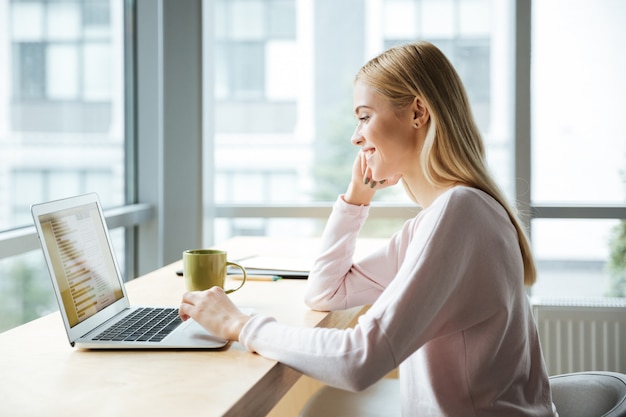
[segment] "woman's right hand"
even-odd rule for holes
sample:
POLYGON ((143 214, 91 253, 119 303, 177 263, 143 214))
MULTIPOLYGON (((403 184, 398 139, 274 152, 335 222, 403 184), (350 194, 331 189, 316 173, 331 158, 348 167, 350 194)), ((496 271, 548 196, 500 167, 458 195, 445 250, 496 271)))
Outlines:
POLYGON ((344 197, 344 201, 350 204, 359 205, 369 205, 376 191, 397 184, 401 177, 400 173, 390 178, 378 181, 372 180, 372 174, 371 170, 367 165, 367 161, 364 153, 359 151, 353 165, 352 178, 344 197))
POLYGON ((184 293, 179 310, 179 314, 182 320, 186 322, 190 317, 212 334, 225 339, 237 341, 241 330, 251 317, 240 311, 220 287, 213 287, 207 290, 203 291, 188 292, 184 293))

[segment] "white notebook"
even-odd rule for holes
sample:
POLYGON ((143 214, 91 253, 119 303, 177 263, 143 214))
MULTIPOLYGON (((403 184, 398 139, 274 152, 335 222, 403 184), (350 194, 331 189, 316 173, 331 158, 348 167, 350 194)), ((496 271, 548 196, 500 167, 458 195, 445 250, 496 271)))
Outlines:
MULTIPOLYGON (((252 275, 275 275, 284 278, 290 278, 295 279, 299 278, 304 279, 308 278, 309 272, 312 266, 313 260, 308 258, 274 257, 276 256, 255 256, 238 261, 238 263, 246 268, 247 272, 252 275)), ((240 273, 239 269, 231 269, 228 273, 240 273)))

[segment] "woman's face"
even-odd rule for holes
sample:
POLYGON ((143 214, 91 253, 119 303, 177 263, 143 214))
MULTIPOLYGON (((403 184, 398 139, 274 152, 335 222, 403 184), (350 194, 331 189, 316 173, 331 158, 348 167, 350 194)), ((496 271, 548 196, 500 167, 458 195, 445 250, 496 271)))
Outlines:
POLYGON ((397 174, 405 175, 407 171, 417 169, 420 144, 414 122, 415 115, 410 106, 403 110, 394 110, 387 99, 363 82, 359 81, 355 84, 354 93, 354 109, 358 124, 352 138, 352 143, 360 147, 366 158, 368 166, 372 172, 372 179, 376 181, 390 178, 397 174))

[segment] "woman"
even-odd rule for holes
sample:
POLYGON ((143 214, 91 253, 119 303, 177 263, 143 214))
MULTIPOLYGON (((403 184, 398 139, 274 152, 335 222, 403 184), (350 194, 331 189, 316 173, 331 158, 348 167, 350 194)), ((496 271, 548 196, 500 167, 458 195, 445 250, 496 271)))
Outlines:
POLYGON ((483 143, 472 116, 462 82, 445 56, 431 43, 421 42, 392 48, 369 62, 357 73, 354 89, 354 110, 359 121, 351 142, 360 147, 346 193, 337 199, 322 238, 322 252, 311 269, 305 302, 313 309, 330 310, 373 304, 352 330, 294 328, 282 325, 270 317, 243 315, 218 287, 202 293, 185 293, 180 310, 182 319, 193 318, 215 334, 240 342, 250 350, 279 361, 328 384, 351 390, 363 390, 399 365, 403 416, 555 416, 546 370, 524 286, 534 283, 536 272, 529 244, 518 219, 486 169, 483 143), (391 238, 387 246, 355 264, 352 259, 358 234, 367 216, 369 205, 376 191, 399 183, 422 210, 391 238))

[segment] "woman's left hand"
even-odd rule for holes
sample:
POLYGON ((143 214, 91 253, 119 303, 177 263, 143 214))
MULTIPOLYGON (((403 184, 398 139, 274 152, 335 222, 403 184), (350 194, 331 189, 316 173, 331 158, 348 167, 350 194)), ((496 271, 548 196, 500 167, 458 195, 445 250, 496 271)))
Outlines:
POLYGON ((179 314, 182 320, 185 321, 191 318, 197 322, 208 331, 215 336, 230 340, 238 341, 241 330, 250 318, 250 317, 239 310, 225 293, 223 289, 219 287, 214 287, 204 291, 188 292, 184 294, 179 310, 179 314))

